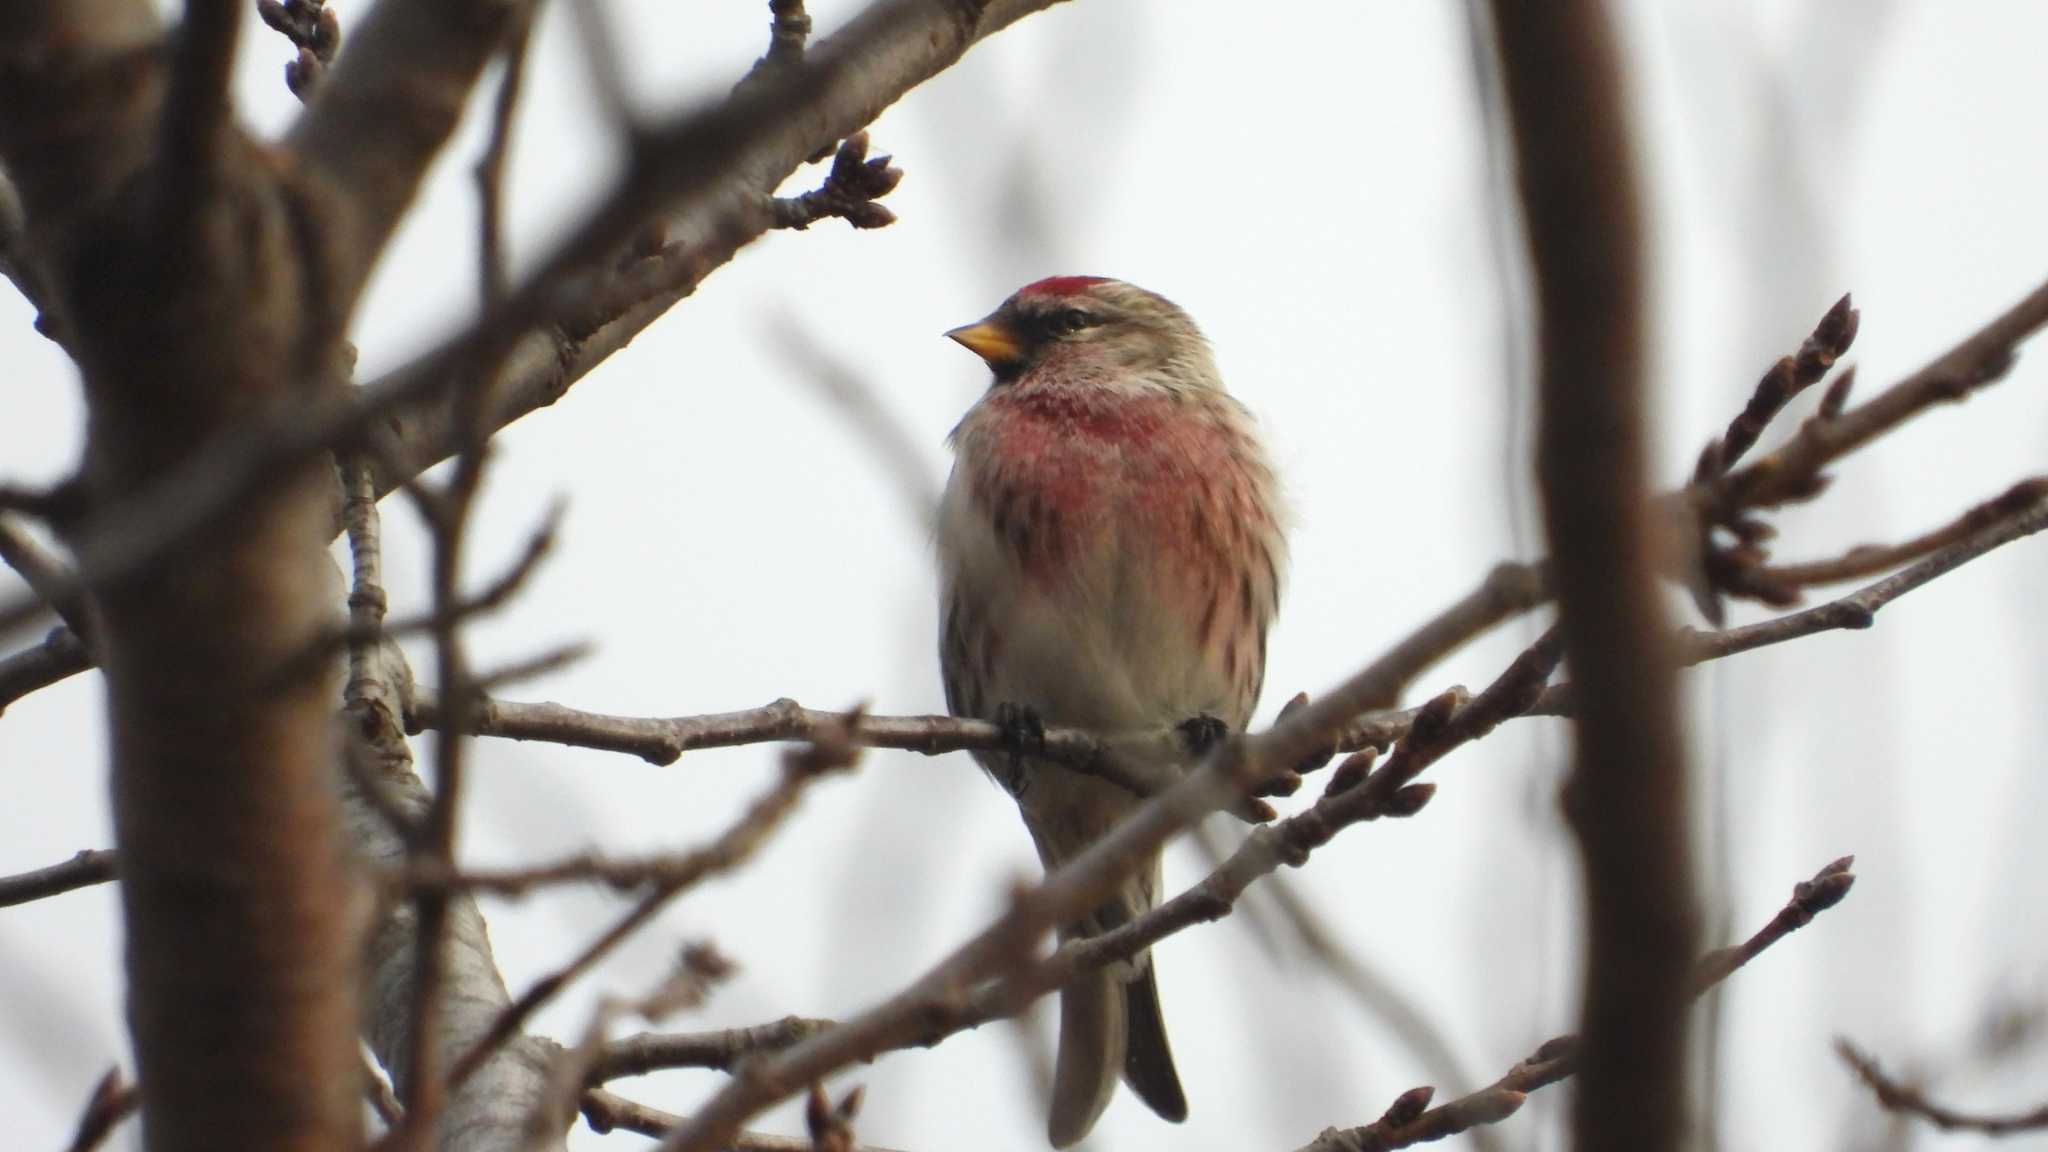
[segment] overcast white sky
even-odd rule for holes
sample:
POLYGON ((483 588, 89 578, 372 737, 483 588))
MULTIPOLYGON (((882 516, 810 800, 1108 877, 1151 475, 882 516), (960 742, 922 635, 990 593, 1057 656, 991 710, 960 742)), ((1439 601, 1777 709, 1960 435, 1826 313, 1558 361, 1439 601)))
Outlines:
MULTIPOLYGON (((1528 554, 1524 424, 1506 364, 1490 184, 1459 3, 1239 4, 1081 0, 1017 26, 885 114, 872 137, 905 168, 892 229, 856 234, 833 222, 762 241, 556 406, 499 437, 474 576, 509 559, 552 499, 570 502, 562 546, 515 607, 475 631, 487 663, 589 638, 594 658, 511 694, 624 713, 679 714, 753 706, 780 696, 894 713, 940 711, 929 535, 891 470, 780 347, 791 324, 865 378, 917 451, 909 466, 936 486, 949 463, 942 439, 986 374, 940 334, 1046 273, 1114 274, 1174 297, 1208 329, 1230 385, 1264 420, 1299 519, 1261 718, 1292 692, 1329 686, 1509 555, 1528 554)), ((1892 1058, 1958 1067, 1994 1002, 2042 1003, 2042 742, 2038 541, 2002 551, 1889 608, 1876 627, 1747 656, 1689 680, 1720 936, 1746 936, 1827 859, 1855 851, 1861 881, 1848 903, 1735 978, 1724 1001, 1716 1115, 1727 1148, 1865 1145, 1882 1131, 1828 1048, 1844 1032, 1892 1058)), ((2048 153, 2040 139, 2042 6, 2005 2, 1639 0, 1625 5, 1656 230, 1660 467, 1675 481, 1773 358, 1790 350, 1844 289, 1864 311, 1856 357, 1867 388, 1906 373, 2048 276, 2048 153)), ((683 902, 539 1023, 556 1036, 578 1032, 595 994, 643 989, 685 939, 711 938, 744 969, 687 1028, 850 1013, 882 997, 997 910, 1006 881, 1035 867, 1010 802, 964 758, 873 753, 857 776, 823 786, 758 865, 683 902)), ((1427 813, 1347 833, 1295 878, 1350 948, 1441 1029, 1473 1087, 1573 1023, 1575 870, 1552 803, 1564 749, 1559 724, 1529 720, 1442 764, 1427 813)), ((1285 1150, 1329 1124, 1360 1124, 1431 1073, 1284 940, 1268 945, 1240 918, 1180 935, 1158 949, 1163 998, 1194 1117, 1171 1130, 1122 1094, 1091 1146, 1285 1150)), ((656 850, 700 842, 772 780, 772 748, 694 754, 665 769, 594 753, 492 742, 481 751, 462 849, 470 860, 502 864, 569 849, 656 850)), ((25 1148, 59 1145, 95 1077, 124 1056, 114 895, 99 889, 0 913, 0 1107, 25 1148)), ((1783 516, 1788 557, 1916 533, 2040 468, 2048 378, 2030 355, 2006 383, 1855 458, 1822 505, 1783 516)), ((1043 1121, 1013 1028, 994 1027, 866 1068, 862 1139, 917 1150, 1042 1147, 1043 1121)), ((0 807, 0 873, 35 867, 110 841, 97 680, 88 674, 14 705, 0 722, 12 802, 0 807)), ((387 260, 355 330, 365 376, 400 362, 473 306, 472 124, 387 260)), ((530 256, 611 174, 563 7, 543 19, 512 164, 519 252, 530 256)), ((653 110, 719 94, 764 45, 765 4, 613 3, 633 91, 653 110)), ((74 377, 9 292, 0 301, 0 477, 52 478, 74 463, 83 431, 74 377)), ((515 989, 553 966, 612 913, 615 896, 584 892, 487 907, 500 962, 515 989)), ((284 43, 252 21, 243 42, 242 111, 263 132, 289 122, 284 43)), ((2033 1103, 2042 1061, 1941 1081, 1959 1102, 2033 1103)), ((403 503, 392 504, 392 593, 399 609, 425 602, 421 539, 403 503)), ((1425 688, 1482 683, 1530 633, 1527 625, 1454 658, 1425 688)), ((685 1111, 713 1080, 681 1072, 621 1086, 646 1101, 685 1111)), ((1516 1147, 1557 1145, 1555 1090, 1499 1131, 1516 1147)), ((834 28, 854 5, 813 0, 820 29, 834 28)), ((1199 875, 1186 853, 1168 860, 1171 887, 1199 875)), ((364 5, 336 0, 345 35, 364 5)))

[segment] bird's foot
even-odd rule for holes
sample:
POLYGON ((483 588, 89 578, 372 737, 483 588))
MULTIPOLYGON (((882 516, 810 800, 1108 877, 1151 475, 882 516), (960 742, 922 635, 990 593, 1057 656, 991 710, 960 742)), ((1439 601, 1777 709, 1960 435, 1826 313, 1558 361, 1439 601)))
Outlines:
POLYGON ((1208 713, 1200 713, 1180 723, 1177 727, 1190 754, 1198 758, 1205 756, 1216 748, 1232 734, 1229 726, 1220 718, 1208 713))
POLYGON ((1028 705, 1004 702, 996 705, 993 721, 1002 731, 1007 745, 1013 756, 1019 757, 1045 749, 1045 727, 1036 709, 1028 705))

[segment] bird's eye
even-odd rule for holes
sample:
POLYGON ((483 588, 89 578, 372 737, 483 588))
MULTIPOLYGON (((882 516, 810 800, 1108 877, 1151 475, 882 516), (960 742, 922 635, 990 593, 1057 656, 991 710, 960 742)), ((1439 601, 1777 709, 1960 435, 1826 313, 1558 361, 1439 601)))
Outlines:
POLYGON ((1087 311, 1076 308, 1068 308, 1052 314, 1047 321, 1047 327, 1055 336, 1066 336, 1095 325, 1099 323, 1099 319, 1087 311))

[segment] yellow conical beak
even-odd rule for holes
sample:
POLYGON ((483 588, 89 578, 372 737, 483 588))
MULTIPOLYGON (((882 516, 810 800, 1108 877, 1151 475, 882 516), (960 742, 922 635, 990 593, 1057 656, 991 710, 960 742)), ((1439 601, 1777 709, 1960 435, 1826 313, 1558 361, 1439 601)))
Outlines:
POLYGON ((1023 348, 1010 328, 1001 321, 991 318, 948 331, 945 335, 967 348, 993 367, 1001 367, 1018 363, 1023 359, 1023 348))

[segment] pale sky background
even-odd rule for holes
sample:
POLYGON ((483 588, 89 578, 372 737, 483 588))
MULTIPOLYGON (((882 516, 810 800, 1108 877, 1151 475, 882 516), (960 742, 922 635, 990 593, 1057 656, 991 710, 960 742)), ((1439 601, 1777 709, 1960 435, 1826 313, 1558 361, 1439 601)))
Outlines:
MULTIPOLYGON (((665 716, 797 700, 899 713, 941 711, 929 536, 891 469, 782 347, 792 326, 863 377, 917 452, 907 466, 936 486, 949 466, 943 435, 985 382, 985 370, 938 334, 1047 273, 1113 274, 1172 296, 1207 328, 1231 388, 1262 417, 1299 518, 1261 719, 1291 692, 1329 687, 1508 556, 1531 554, 1524 411, 1505 357, 1499 267, 1464 7, 1448 0, 1264 5, 1080 0, 1016 26, 886 113, 871 134, 906 169, 889 230, 855 234, 836 221, 762 240, 557 405, 498 438, 472 580, 498 572, 552 499, 569 500, 562 545, 517 604, 472 633, 485 664, 588 638, 595 657, 506 696, 665 716)), ((1849 901, 1733 979, 1723 1000, 1713 1113, 1724 1148, 1884 1146, 1885 1125, 1829 1050, 1839 1032, 1872 1046, 1893 1068, 1928 1067, 1953 1103, 2031 1106, 2048 1066, 2032 1048, 1989 1071, 1969 1055, 1998 1004, 2044 1004, 2041 743, 2042 543, 1999 551, 1886 610, 1876 627, 1742 657, 1689 679, 1716 943, 1748 935, 1826 860, 1855 851, 1860 882, 1849 901)), ((1640 0, 1624 5, 1655 230, 1659 471, 1669 482, 1844 289, 1856 292, 1865 393, 1915 368, 2048 276, 2040 54, 2048 10, 2028 2, 1640 0)), ((1243 916, 1181 934, 1157 949, 1166 1014, 1194 1116, 1172 1129, 1120 1092, 1091 1148, 1282 1149, 1375 1117, 1399 1091, 1436 1078, 1443 1098, 1489 1080, 1574 1020, 1577 870, 1553 803, 1565 748, 1557 721, 1521 721, 1432 771, 1442 791, 1421 817, 1351 830, 1293 877, 1350 949, 1440 1029, 1467 1079, 1439 1080, 1285 937, 1266 943, 1243 916)), ((743 969, 685 1029, 757 1023, 787 1013, 847 1016, 886 995, 996 913, 1007 881, 1036 868, 1011 802, 966 759, 874 752, 857 775, 822 786, 753 868, 690 896, 538 1022, 552 1036, 578 1034, 596 994, 643 991, 685 940, 714 939, 743 969)), ((774 748, 694 753, 671 767, 541 745, 486 742, 477 758, 463 856, 502 865, 590 846, 645 852, 700 844, 773 780, 774 748)), ((62 1146, 94 1078, 125 1054, 114 893, 104 888, 0 912, 0 1109, 21 1148, 62 1146)), ((1919 532, 2040 468, 2048 376, 2037 351, 2005 383, 1854 458, 1822 504, 1781 516, 1788 559, 1919 532)), ((1043 1120, 1015 1029, 996 1025, 841 1076, 868 1086, 860 1138, 920 1152, 1043 1148, 1043 1120)), ((98 679, 89 673, 14 705, 0 721, 12 801, 0 808, 0 874, 110 843, 98 679)), ((473 122, 386 260, 355 330, 365 377, 400 362, 465 315, 474 302, 473 122)), ((529 258, 611 174, 565 7, 543 19, 511 168, 518 252, 529 258)), ((612 3, 635 95, 655 112, 720 94, 766 43, 763 3, 612 3)), ((53 479, 75 462, 82 431, 75 377, 11 292, 0 292, 0 479, 53 479)), ((584 890, 486 906, 499 961, 515 990, 555 966, 616 911, 617 896, 584 890)), ((283 41, 250 19, 243 46, 242 115, 263 133, 290 122, 283 41)), ((394 610, 425 604, 423 537, 402 500, 387 504, 394 610)), ((1530 621, 1453 659, 1419 690, 1484 682, 1534 629, 1530 621)), ((1559 1147, 1559 1087, 1494 1132, 1507 1148, 1559 1147)), ((718 1078, 684 1071, 614 1086, 649 1103, 686 1111, 718 1078)), ((1168 859, 1172 889, 1201 874, 1183 849, 1168 859)), ((821 31, 855 6, 813 0, 821 31)), ((573 1147, 634 1147, 578 1129, 573 1147)), ((364 5, 336 0, 345 37, 364 5)), ((801 1131, 790 1106, 762 1126, 801 1131)))

